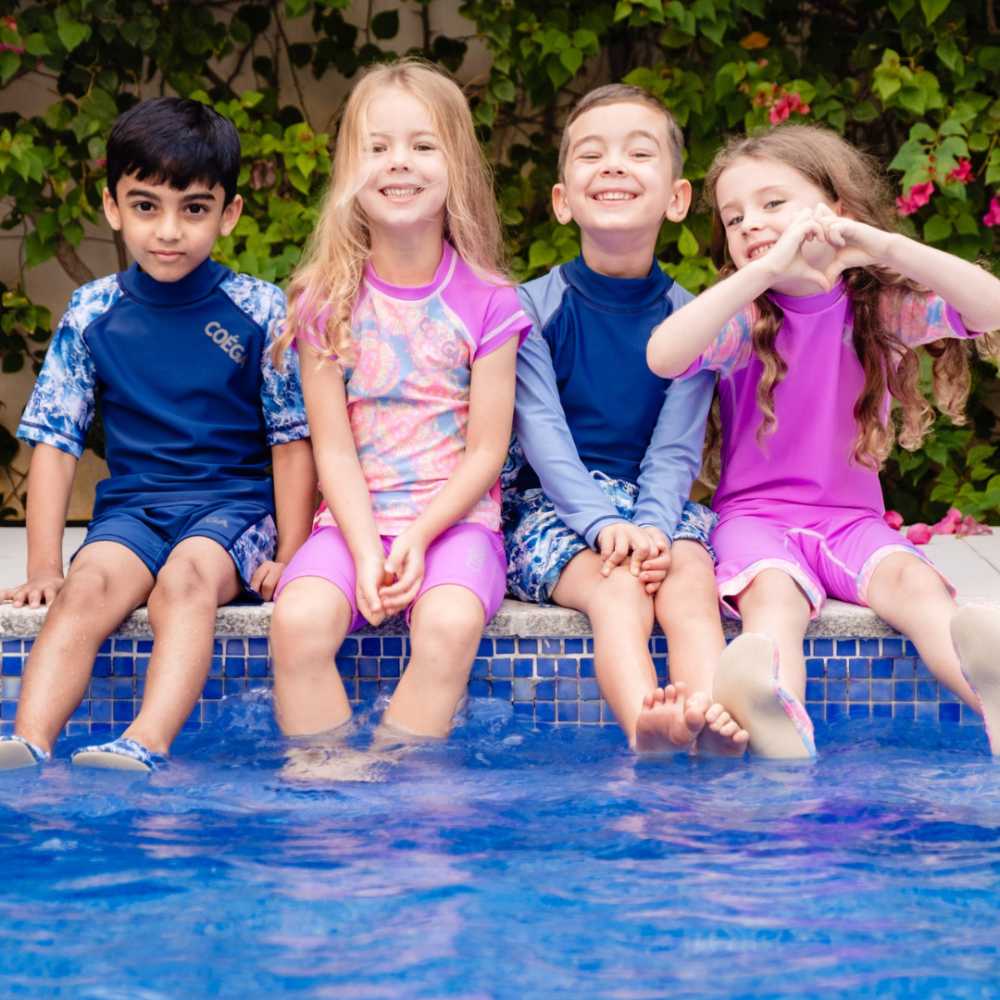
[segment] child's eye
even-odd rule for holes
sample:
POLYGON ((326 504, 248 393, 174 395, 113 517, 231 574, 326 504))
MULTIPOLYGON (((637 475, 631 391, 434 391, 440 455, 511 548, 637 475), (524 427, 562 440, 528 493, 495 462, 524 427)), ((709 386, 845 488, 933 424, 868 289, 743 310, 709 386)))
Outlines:
POLYGON ((199 216, 205 214, 207 211, 207 207, 200 204, 193 204, 188 206, 187 210, 189 214, 199 216))
POLYGON ((425 142, 416 144, 415 149, 419 152, 428 152, 433 151, 437 148, 433 144, 425 142))
POLYGON ((385 152, 387 146, 383 143, 372 143, 369 149, 370 152, 374 154, 385 152))
POLYGON ((773 208, 777 208, 785 203, 785 199, 773 199, 765 203, 764 207, 769 209, 773 208))
POLYGON ((743 217, 739 215, 734 215, 736 216, 732 216, 727 220, 725 220, 724 225, 727 228, 729 228, 740 223, 743 217))
POLYGON ((636 150, 633 154, 634 157, 641 159, 649 159, 654 155, 650 151, 644 150, 636 150))
POLYGON ((133 204, 134 210, 141 214, 146 214, 155 210, 155 204, 148 201, 141 201, 133 204))

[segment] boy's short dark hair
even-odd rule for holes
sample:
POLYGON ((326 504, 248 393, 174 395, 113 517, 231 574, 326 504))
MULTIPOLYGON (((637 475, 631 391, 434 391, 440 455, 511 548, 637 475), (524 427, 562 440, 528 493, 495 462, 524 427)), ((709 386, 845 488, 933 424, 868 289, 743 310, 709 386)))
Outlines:
POLYGON ((663 115, 670 149, 671 163, 675 179, 681 179, 683 168, 684 142, 683 134, 670 111, 652 94, 636 86, 618 83, 601 86, 586 93, 573 107, 566 121, 562 134, 558 163, 558 174, 560 181, 564 180, 565 165, 569 150, 569 128, 579 117, 596 107, 613 104, 635 103, 647 106, 663 115))
POLYGON ((221 185, 225 193, 224 203, 229 204, 235 196, 241 157, 239 134, 232 122, 201 102, 175 97, 160 97, 141 102, 119 116, 113 126, 107 145, 107 185, 112 198, 116 198, 117 184, 123 176, 135 175, 140 180, 151 179, 182 191, 197 180, 211 186, 221 185))

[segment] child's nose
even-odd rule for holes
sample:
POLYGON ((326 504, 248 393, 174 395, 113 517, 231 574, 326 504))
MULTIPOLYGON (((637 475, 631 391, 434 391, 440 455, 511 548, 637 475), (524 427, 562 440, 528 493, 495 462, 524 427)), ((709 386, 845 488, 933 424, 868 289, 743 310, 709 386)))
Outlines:
POLYGON ((160 217, 157 228, 157 235, 161 240, 168 241, 176 240, 180 234, 179 220, 173 213, 165 212, 160 217))

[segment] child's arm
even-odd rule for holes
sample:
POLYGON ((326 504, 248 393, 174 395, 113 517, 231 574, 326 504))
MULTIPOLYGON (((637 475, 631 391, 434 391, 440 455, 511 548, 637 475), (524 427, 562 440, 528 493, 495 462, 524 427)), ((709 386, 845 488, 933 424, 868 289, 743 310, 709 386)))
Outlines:
POLYGON ((319 355, 300 341, 302 384, 320 487, 355 561, 358 608, 370 624, 377 625, 386 617, 378 591, 382 581, 384 555, 365 478, 359 460, 348 417, 346 392, 341 367, 335 362, 321 362, 319 355))
POLYGON ((501 346, 473 362, 470 389, 470 402, 465 451, 460 464, 420 516, 395 540, 385 565, 386 571, 396 576, 396 581, 382 590, 382 599, 387 613, 392 614, 409 604, 415 597, 423 577, 424 555, 429 544, 442 532, 460 520, 496 483, 509 446, 514 403, 515 368, 519 337, 513 335, 501 346))
POLYGON ((780 278, 794 276, 811 280, 824 289, 829 289, 835 280, 809 266, 800 253, 802 244, 808 239, 824 239, 824 227, 814 218, 811 210, 804 210, 766 254, 750 262, 672 314, 654 329, 647 346, 647 362, 653 372, 662 377, 673 378, 682 374, 714 340, 727 322, 771 287, 780 278))
POLYGON ((816 218, 825 226, 827 241, 838 251, 829 273, 835 276, 848 267, 879 265, 896 272, 936 293, 959 313, 968 331, 985 332, 1000 328, 1000 281, 985 269, 951 254, 923 244, 898 233, 889 233, 857 221, 836 215, 823 205, 816 209, 816 218))
POLYGON ((37 444, 30 462, 26 518, 27 532, 27 581, 19 586, 0 591, 0 601, 11 601, 17 608, 27 603, 32 608, 51 604, 64 583, 62 547, 63 532, 77 463, 76 457, 47 444, 37 444))
POLYGON ((274 560, 267 560, 257 569, 251 582, 251 588, 259 593, 264 600, 270 600, 284 567, 308 536, 316 503, 316 486, 317 476, 310 439, 301 439, 273 446, 271 451, 278 539, 278 547, 274 560))

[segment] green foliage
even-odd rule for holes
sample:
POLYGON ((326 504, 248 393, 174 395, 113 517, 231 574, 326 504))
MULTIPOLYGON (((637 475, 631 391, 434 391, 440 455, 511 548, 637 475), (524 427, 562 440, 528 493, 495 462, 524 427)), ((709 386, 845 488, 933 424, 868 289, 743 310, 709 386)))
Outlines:
MULTIPOLYGON (((716 275, 707 253, 710 224, 698 202, 699 182, 725 133, 759 127, 781 117, 825 123, 883 159, 905 200, 915 185, 934 185, 926 199, 910 199, 912 232, 936 246, 997 268, 997 233, 982 221, 1000 187, 1000 40, 989 4, 963 4, 953 0, 842 0, 806 6, 786 0, 502 0, 458 0, 472 28, 455 38, 434 30, 446 11, 445 0, 401 0, 356 24, 347 0, 185 0, 20 0, 0 23, 0 90, 26 75, 44 76, 54 99, 42 115, 0 114, 0 226, 23 237, 22 261, 28 269, 54 256, 75 280, 87 280, 88 271, 77 252, 85 223, 99 220, 105 136, 114 117, 142 96, 166 90, 209 102, 237 122, 245 156, 239 186, 248 203, 237 230, 218 247, 224 262, 278 282, 287 279, 315 219, 317 199, 329 169, 330 123, 309 123, 302 98, 302 81, 349 77, 386 56, 405 25, 419 27, 417 53, 454 71, 463 63, 469 34, 477 34, 492 57, 489 74, 467 87, 482 139, 496 167, 496 184, 514 276, 529 278, 578 253, 578 233, 553 221, 550 204, 561 125, 571 103, 592 86, 623 79, 648 89, 672 109, 688 139, 685 173, 696 185, 695 209, 683 225, 665 225, 657 248, 665 269, 694 292, 708 285, 716 275), (238 91, 234 81, 250 74, 253 89, 238 91)), ((894 453, 884 474, 888 502, 912 519, 932 520, 951 503, 995 521, 1000 509, 995 451, 1000 421, 996 368, 981 362, 976 369, 965 429, 940 421, 920 454, 894 453)), ((4 370, 37 361, 51 318, 35 312, 20 288, 6 292, 1 347, 4 370)), ((0 440, 0 468, 10 461, 0 440)))

